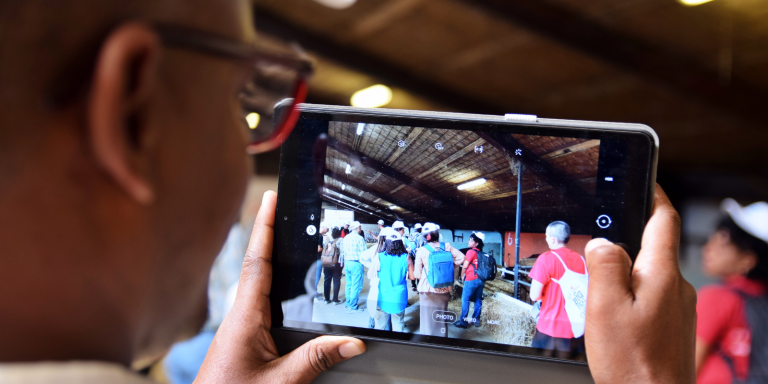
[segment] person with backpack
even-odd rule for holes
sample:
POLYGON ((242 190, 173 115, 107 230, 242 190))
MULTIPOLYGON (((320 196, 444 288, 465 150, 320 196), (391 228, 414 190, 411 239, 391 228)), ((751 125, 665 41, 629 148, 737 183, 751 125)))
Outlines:
POLYGON ((743 207, 730 198, 722 202, 722 208, 726 213, 702 250, 703 270, 706 275, 720 279, 720 283, 702 288, 698 294, 695 360, 698 384, 729 383, 768 383, 768 300, 768 219, 768 203, 762 202, 743 207))
POLYGON ((408 267, 407 259, 408 253, 403 241, 402 235, 396 230, 392 228, 385 228, 382 232, 385 242, 384 251, 378 254, 373 260, 373 268, 377 275, 378 285, 378 294, 377 307, 384 315, 376 317, 376 329, 393 330, 392 316, 399 325, 399 329, 404 331, 404 325, 405 309, 408 303, 407 281, 408 267))
POLYGON ((323 272, 325 276, 324 283, 324 300, 326 304, 341 304, 338 298, 340 287, 340 283, 342 272, 342 267, 340 261, 340 247, 341 231, 338 227, 334 227, 331 233, 332 240, 326 244, 321 257, 321 261, 323 268, 323 272), (333 284, 332 297, 331 294, 331 288, 333 284))
MULTIPOLYGON (((496 261, 489 255, 482 252, 484 244, 485 236, 482 232, 473 232, 468 241, 469 250, 467 251, 465 260, 462 267, 462 279, 464 282, 462 293, 462 309, 460 317, 453 325, 459 328, 467 328, 471 323, 476 327, 480 326, 480 317, 482 305, 482 296, 485 283, 486 280, 492 280, 491 276, 487 275, 489 268, 487 267, 489 259, 493 260, 494 267, 496 261), (474 311, 471 318, 468 317, 470 301, 474 303, 474 311), (483 268, 482 273, 478 273, 482 265, 483 268)), ((495 267, 492 275, 495 279, 495 267)))
POLYGON ((433 223, 425 223, 422 229, 426 241, 425 245, 417 250, 414 271, 414 278, 419 280, 418 286, 420 309, 420 334, 433 336, 448 337, 447 325, 455 320, 443 316, 447 310, 454 281, 454 274, 455 268, 465 262, 465 255, 459 250, 454 248, 448 243, 440 243, 439 238, 439 226, 433 223))
POLYGON ((570 239, 570 226, 562 221, 556 221, 549 224, 546 230, 546 242, 551 250, 540 255, 534 264, 529 275, 531 279, 530 297, 534 302, 541 299, 541 308, 532 344, 533 348, 545 349, 547 353, 562 358, 567 358, 576 353, 584 353, 584 337, 586 318, 586 306, 588 279, 588 274, 584 257, 566 247, 570 239))

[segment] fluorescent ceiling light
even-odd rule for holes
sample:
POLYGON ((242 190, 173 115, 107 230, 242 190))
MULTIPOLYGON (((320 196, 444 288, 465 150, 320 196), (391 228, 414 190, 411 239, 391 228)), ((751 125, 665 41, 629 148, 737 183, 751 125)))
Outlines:
POLYGON ((481 178, 479 179, 478 179, 461 184, 457 187, 460 190, 464 190, 466 189, 475 187, 483 184, 487 182, 485 178, 481 178))
POLYGON ((389 103, 392 99, 392 92, 390 88, 384 85, 378 84, 354 93, 351 99, 351 105, 355 107, 368 108, 374 108, 383 106, 389 103))
POLYGON ((341 189, 344 190, 345 190, 346 186, 347 185, 342 184, 341 189))
POLYGON ((345 172, 346 174, 350 174, 351 172, 351 167, 348 163, 346 166, 345 172))
POLYGON ((249 113, 245 118, 248 125, 250 129, 255 129, 258 125, 260 121, 260 115, 257 113, 249 113))
POLYGON ((393 210, 397 208, 397 207, 396 205, 392 205, 388 207, 390 208, 389 209, 393 210))
POLYGON ((694 6, 703 4, 714 0, 678 0, 678 2, 684 5, 689 6, 694 6))
POLYGON ((357 127, 356 134, 358 135, 362 135, 365 127, 365 123, 359 123, 357 127))
POLYGON ((357 0, 314 0, 317 2, 327 7, 339 10, 348 8, 355 4, 357 0))

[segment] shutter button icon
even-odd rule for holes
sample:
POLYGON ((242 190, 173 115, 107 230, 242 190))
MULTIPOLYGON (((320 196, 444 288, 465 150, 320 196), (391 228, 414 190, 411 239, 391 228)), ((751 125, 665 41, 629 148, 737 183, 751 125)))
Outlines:
POLYGON ((612 222, 611 218, 607 215, 602 215, 598 217, 597 221, 596 221, 598 226, 603 229, 607 229, 611 226, 612 222))

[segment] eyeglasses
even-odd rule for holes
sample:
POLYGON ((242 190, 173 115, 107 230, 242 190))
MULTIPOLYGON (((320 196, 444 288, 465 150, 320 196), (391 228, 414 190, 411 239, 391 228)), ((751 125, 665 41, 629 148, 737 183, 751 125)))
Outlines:
MULTIPOLYGON (((239 98, 242 109, 243 126, 250 138, 247 152, 251 154, 261 153, 278 148, 289 136, 299 116, 300 112, 297 106, 305 101, 308 88, 308 81, 313 73, 313 67, 298 47, 294 47, 294 54, 281 53, 197 29, 167 24, 153 24, 152 28, 158 35, 164 46, 198 52, 227 59, 240 61, 254 69, 240 91, 239 98)), ((66 105, 83 92, 92 74, 98 48, 90 56, 91 61, 87 63, 80 62, 71 69, 54 88, 48 103, 54 107, 66 105)))

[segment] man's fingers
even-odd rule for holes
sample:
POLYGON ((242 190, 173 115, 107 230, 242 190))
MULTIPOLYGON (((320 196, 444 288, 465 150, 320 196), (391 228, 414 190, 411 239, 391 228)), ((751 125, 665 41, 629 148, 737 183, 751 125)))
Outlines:
POLYGON ((613 310, 615 305, 628 298, 633 297, 630 274, 631 270, 631 261, 625 250, 605 239, 600 238, 589 241, 585 250, 589 277, 588 312, 592 309, 596 311, 613 310))
POLYGON ((312 381, 321 373, 338 363, 366 352, 366 346, 362 341, 349 337, 323 336, 312 340, 280 359, 274 362, 275 374, 279 377, 281 382, 304 384, 312 381))
POLYGON ((268 190, 264 195, 254 226, 244 260, 243 267, 234 306, 238 308, 251 322, 271 325, 269 297, 272 279, 272 269, 271 258, 277 193, 268 190))
POLYGON ((657 270, 678 271, 678 253, 681 223, 679 216, 661 187, 657 185, 656 189, 653 213, 644 231, 641 251, 635 262, 635 271, 640 271, 649 268, 653 268, 657 270))

